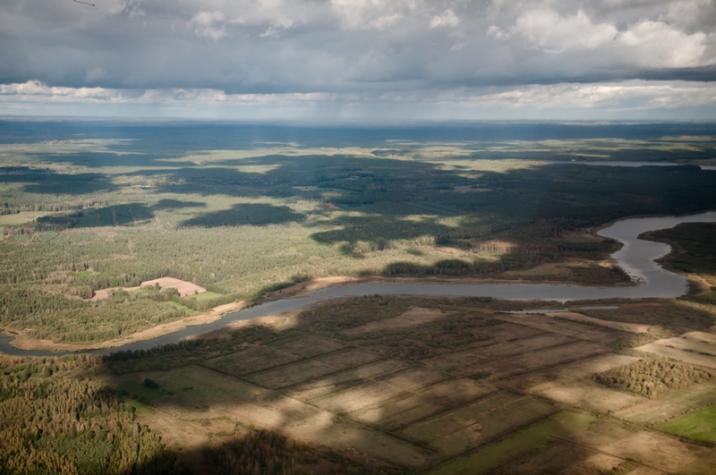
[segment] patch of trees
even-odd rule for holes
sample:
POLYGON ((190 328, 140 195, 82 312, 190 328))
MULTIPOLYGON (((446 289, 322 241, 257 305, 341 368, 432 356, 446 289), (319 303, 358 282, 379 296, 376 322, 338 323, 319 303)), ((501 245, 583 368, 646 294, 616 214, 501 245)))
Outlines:
POLYGON ((113 391, 87 376, 97 365, 97 360, 88 356, 32 359, 0 359, 0 442, 0 473, 93 474, 162 474, 179 473, 175 455, 165 451, 159 436, 137 421, 134 408, 122 402, 113 391))
MULTIPOLYGON (((188 311, 167 301, 158 301, 148 298, 124 301, 119 306, 113 299, 88 303, 79 299, 37 290, 26 286, 0 286, 0 324, 12 328, 31 328, 30 336, 41 338, 50 338, 57 341, 79 343, 100 341, 124 336, 139 330, 185 316, 188 311)), ((158 296, 162 296, 161 292, 156 292, 158 296)))
POLYGON ((713 375, 707 371, 682 362, 665 358, 649 357, 637 361, 628 365, 617 367, 594 375, 594 379, 599 383, 612 388, 635 393, 648 398, 655 398, 668 389, 683 389, 695 384, 711 380, 713 375))
POLYGON ((716 227, 716 223, 683 223, 673 228, 647 233, 646 238, 669 242, 672 246, 672 254, 665 258, 668 264, 679 270, 687 272, 710 274, 716 272, 716 227))
POLYGON ((230 441, 218 446, 202 450, 200 460, 202 472, 212 475, 284 475, 293 474, 298 475, 320 473, 338 473, 348 475, 392 475, 405 474, 405 470, 374 461, 358 460, 354 454, 347 454, 324 448, 293 441, 278 433, 264 430, 252 430, 242 438, 230 441))

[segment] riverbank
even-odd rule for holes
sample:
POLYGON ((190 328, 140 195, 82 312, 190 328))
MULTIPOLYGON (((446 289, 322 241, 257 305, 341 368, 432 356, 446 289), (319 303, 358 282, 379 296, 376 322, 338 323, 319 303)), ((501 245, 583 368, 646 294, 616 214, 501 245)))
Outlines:
POLYGON ((34 338, 18 331, 9 331, 5 333, 12 338, 9 344, 20 350, 58 352, 78 352, 114 348, 176 332, 191 326, 202 325, 217 321, 227 314, 240 310, 247 305, 243 300, 215 307, 208 311, 162 324, 122 337, 98 343, 82 344, 63 343, 45 339, 34 338))
MULTIPOLYGON (((656 261, 669 253, 671 249, 668 244, 644 240, 639 237, 646 232, 672 228, 680 223, 699 222, 716 222, 716 211, 678 217, 636 218, 626 218, 598 231, 599 236, 610 238, 622 243, 622 247, 611 256, 628 274, 641 281, 639 285, 611 287, 587 286, 572 284, 563 284, 512 282, 473 282, 462 279, 458 282, 439 282, 387 280, 354 280, 344 277, 336 277, 305 283, 284 289, 280 297, 249 307, 204 314, 205 321, 185 324, 174 322, 165 325, 177 325, 176 330, 167 332, 168 327, 160 326, 134 335, 124 344, 100 346, 95 344, 93 348, 103 353, 145 349, 177 342, 190 337, 214 331, 233 322, 301 310, 316 303, 340 298, 373 295, 406 295, 452 297, 476 297, 526 301, 535 300, 565 302, 583 300, 664 298, 675 298, 685 294, 689 288, 687 278, 661 267, 656 261), (146 335, 145 339, 135 336, 146 335)), ((0 341, 0 351, 15 354, 23 354, 23 350, 31 348, 18 348, 5 338, 0 341)))

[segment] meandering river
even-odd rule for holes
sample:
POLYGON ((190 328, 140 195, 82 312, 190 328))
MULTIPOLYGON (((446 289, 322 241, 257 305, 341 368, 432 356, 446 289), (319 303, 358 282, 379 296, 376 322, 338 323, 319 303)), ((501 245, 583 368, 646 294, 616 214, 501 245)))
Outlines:
MULTIPOLYGON (((98 351, 103 354, 119 351, 145 349, 178 342, 186 338, 219 329, 232 322, 303 309, 315 303, 345 297, 373 295, 407 295, 445 297, 488 297, 507 300, 536 300, 565 302, 579 300, 661 298, 669 299, 679 297, 688 291, 688 283, 686 277, 664 269, 655 261, 670 252, 670 245, 639 239, 638 236, 645 232, 671 228, 681 223, 700 222, 716 222, 716 210, 704 213, 682 216, 631 218, 620 220, 597 232, 601 236, 613 239, 623 244, 622 248, 611 256, 635 280, 635 285, 614 287, 562 284, 497 282, 493 283, 421 282, 367 282, 343 284, 320 289, 304 295, 278 299, 224 315, 221 319, 210 323, 189 326, 178 331, 153 338, 98 351)), ((61 353, 36 350, 23 350, 12 346, 10 335, 0 335, 0 352, 16 355, 39 356, 56 355, 61 353)))

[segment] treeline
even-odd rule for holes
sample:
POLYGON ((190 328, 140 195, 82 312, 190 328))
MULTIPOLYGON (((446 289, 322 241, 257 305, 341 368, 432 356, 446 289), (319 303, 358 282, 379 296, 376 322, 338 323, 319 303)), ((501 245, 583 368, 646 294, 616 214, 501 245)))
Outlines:
POLYGON ((695 384, 711 380, 713 375, 707 371, 682 362, 663 358, 649 357, 637 361, 631 364, 614 368, 594 375, 596 381, 606 386, 620 390, 632 392, 648 398, 654 398, 669 389, 683 389, 695 384))
POLYGON ((10 215, 19 213, 23 211, 50 212, 73 211, 106 206, 107 202, 103 200, 93 200, 83 200, 78 202, 56 201, 37 201, 22 203, 16 203, 4 202, 0 210, 0 215, 10 215))
POLYGON ((205 449, 200 452, 201 471, 210 475, 307 475, 319 473, 333 473, 345 475, 397 475, 410 473, 407 470, 375 461, 366 461, 357 459, 354 454, 349 455, 329 449, 293 441, 278 433, 264 430, 252 430, 242 438, 230 441, 215 447, 205 449))
POLYGON ((129 299, 118 305, 116 301, 85 302, 81 300, 47 292, 43 292, 27 286, 0 286, 0 324, 12 328, 31 328, 30 336, 72 343, 90 343, 125 336, 136 331, 185 316, 187 310, 168 301, 157 301, 149 298, 129 299))
POLYGON ((16 474, 166 474, 181 473, 175 455, 165 451, 159 436, 137 421, 133 407, 121 402, 115 393, 86 375, 97 367, 97 360, 88 356, 59 358, 25 359, 0 358, 0 442, 0 473, 16 474))
POLYGON ((278 433, 261 430, 250 430, 244 435, 215 446, 194 448, 178 452, 166 448, 157 433, 138 421, 134 406, 92 376, 100 367, 97 358, 84 355, 58 358, 0 358, 0 474, 94 475, 178 475, 194 473, 224 475, 307 475, 318 472, 355 475, 372 474, 402 474, 404 470, 379 462, 362 459, 354 453, 345 453, 293 441, 278 433))

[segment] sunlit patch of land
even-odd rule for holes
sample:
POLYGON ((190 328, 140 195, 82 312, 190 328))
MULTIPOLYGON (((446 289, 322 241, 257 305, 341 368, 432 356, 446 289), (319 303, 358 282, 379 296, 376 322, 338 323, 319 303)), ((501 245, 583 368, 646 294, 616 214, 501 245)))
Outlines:
MULTIPOLYGON (((306 311, 245 322, 197 340, 141 354, 122 354, 109 358, 107 380, 129 398, 148 405, 140 420, 169 437, 178 424, 191 423, 196 440, 185 442, 183 451, 235 437, 247 425, 281 432, 309 445, 327 445, 336 450, 352 447, 365 457, 433 473, 519 473, 559 470, 598 473, 606 469, 630 472, 647 468, 680 473, 700 473, 716 462, 703 425, 692 428, 682 414, 700 414, 716 403, 716 380, 712 368, 690 364, 677 357, 657 359, 645 349, 613 344, 649 331, 651 326, 632 322, 648 320, 655 309, 668 313, 670 302, 613 303, 610 320, 586 316, 591 307, 576 305, 575 310, 526 315, 503 313, 526 304, 454 299, 428 299, 389 297, 365 297, 320 305, 306 311), (663 376, 660 369, 651 372, 650 361, 658 361, 671 368, 686 368, 684 379, 643 395, 604 378, 611 373, 639 381, 639 388, 657 387, 663 376), (681 439, 653 429, 669 426, 681 439), (147 378, 157 384, 156 390, 141 386, 147 378)), ((698 327, 714 321, 714 315, 685 307, 673 319, 669 328, 698 327)))

